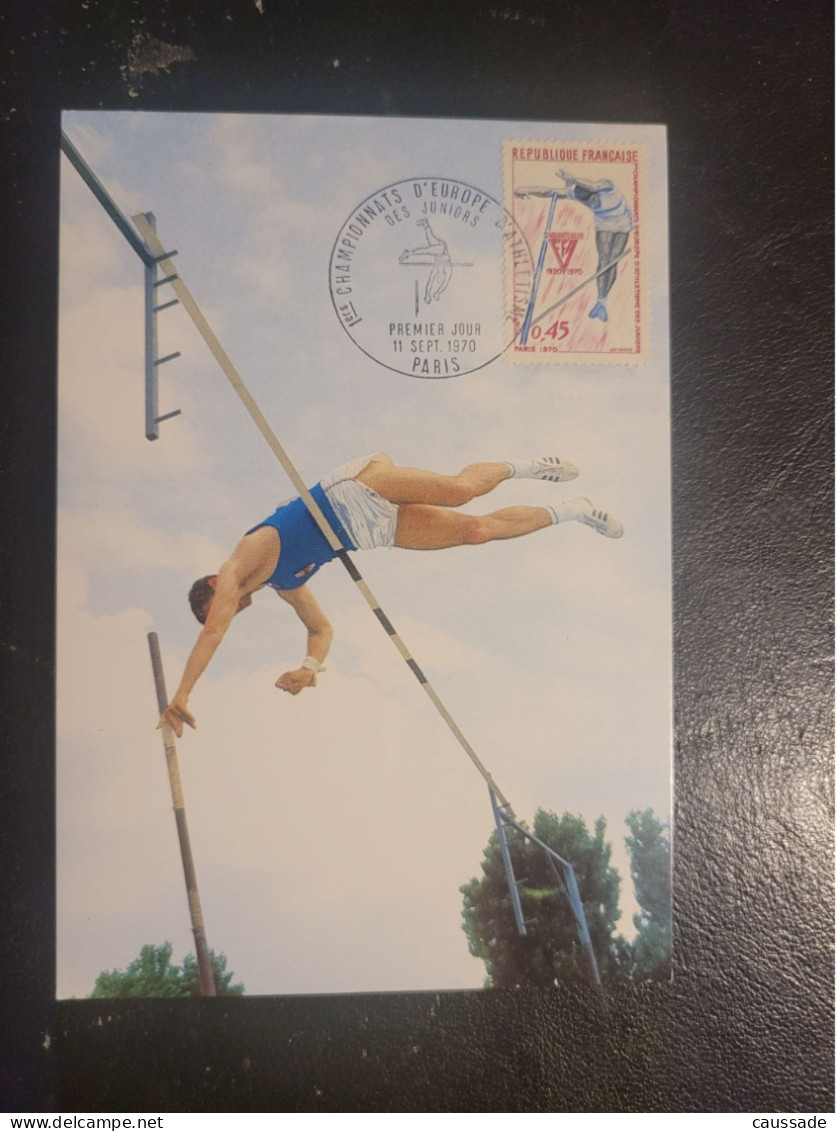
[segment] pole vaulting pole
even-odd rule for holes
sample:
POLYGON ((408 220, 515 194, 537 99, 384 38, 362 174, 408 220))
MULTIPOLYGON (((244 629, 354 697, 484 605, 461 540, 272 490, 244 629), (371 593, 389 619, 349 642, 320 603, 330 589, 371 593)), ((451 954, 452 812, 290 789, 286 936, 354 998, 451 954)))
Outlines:
POLYGON ((172 288, 273 453, 278 459, 313 518, 401 655, 478 771, 505 808, 512 811, 509 803, 414 659, 346 551, 273 431, 265 417, 180 276, 165 258, 165 248, 145 214, 140 213, 131 218, 149 249, 155 254, 165 274, 169 275, 172 288))
MULTIPOLYGON (((168 723, 162 727, 162 733, 188 899, 192 930, 195 941, 201 996, 214 997, 216 993, 207 944, 200 900, 185 811, 185 804, 181 782, 173 729, 168 723)), ((156 632, 149 632, 148 638, 159 711, 162 716, 168 704, 158 638, 156 632)))
POLYGON ((544 262, 549 240, 549 235, 556 204, 558 198, 556 193, 552 193, 549 209, 536 268, 534 275, 531 292, 520 335, 521 344, 526 344, 532 320, 544 262))

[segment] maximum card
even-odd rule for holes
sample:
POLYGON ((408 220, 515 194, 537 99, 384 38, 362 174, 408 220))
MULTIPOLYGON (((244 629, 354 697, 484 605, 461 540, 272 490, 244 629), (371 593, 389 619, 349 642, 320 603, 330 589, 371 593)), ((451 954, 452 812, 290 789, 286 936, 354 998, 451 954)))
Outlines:
POLYGON ((72 112, 64 115, 61 210, 58 569, 58 996, 199 992, 194 941, 214 952, 217 993, 299 994, 667 980, 670 975, 671 615, 666 131, 655 126, 294 116, 72 112), (157 667, 149 654, 149 633, 160 643, 157 667))

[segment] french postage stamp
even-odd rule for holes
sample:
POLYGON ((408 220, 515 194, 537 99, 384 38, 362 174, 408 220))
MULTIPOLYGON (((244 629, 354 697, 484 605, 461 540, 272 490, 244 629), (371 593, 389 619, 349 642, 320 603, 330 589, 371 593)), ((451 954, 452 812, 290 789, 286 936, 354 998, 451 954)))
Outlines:
POLYGON ((509 243, 505 255, 505 311, 514 328, 506 360, 526 364, 606 363, 639 364, 649 357, 648 296, 643 264, 642 205, 646 162, 642 146, 596 142, 503 141, 504 203, 517 231, 521 232, 528 254, 521 257, 509 243))

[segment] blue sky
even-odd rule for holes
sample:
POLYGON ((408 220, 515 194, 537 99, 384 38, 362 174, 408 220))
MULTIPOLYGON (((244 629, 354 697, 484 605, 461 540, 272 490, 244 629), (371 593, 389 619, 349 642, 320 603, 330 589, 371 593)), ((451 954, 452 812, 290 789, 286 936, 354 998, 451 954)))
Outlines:
MULTIPOLYGON (((581 465, 578 483, 506 482, 471 511, 586 494, 621 517, 627 534, 615 543, 573 523, 510 542, 425 554, 394 550, 355 555, 359 568, 481 758, 524 820, 539 807, 605 818, 623 881, 621 929, 630 936, 633 902, 623 846, 625 814, 649 806, 666 818, 670 807, 670 514, 665 145, 661 127, 121 113, 70 113, 63 126, 126 214, 150 210, 189 287, 306 482, 351 457, 383 448, 398 463, 451 473, 473 460, 558 453, 581 465), (423 381, 387 370, 356 347, 335 316, 328 285, 331 245, 352 210, 378 188, 410 177, 439 176, 463 180, 502 200, 502 139, 616 140, 646 146, 645 249, 651 324, 650 360, 641 366, 515 365, 503 360, 450 380, 423 381)), ((143 320, 141 264, 66 160, 62 159, 59 397, 58 744, 58 994, 86 995, 100 969, 126 966, 145 942, 173 941, 176 958, 193 949, 145 637, 153 628, 160 636, 169 689, 173 691, 198 629, 184 597, 193 578, 215 570, 243 532, 294 492, 182 309, 160 314, 160 352, 183 354, 160 370, 160 411, 182 410, 151 444, 143 436, 143 320)), ((318 687, 291 700, 272 685, 305 654, 304 633, 288 608, 267 591, 234 625, 191 699, 199 727, 178 745, 208 936, 252 994, 478 987, 485 974, 461 933, 459 886, 476 873, 493 822, 484 784, 397 654, 339 564, 318 573, 312 588, 335 627, 334 645, 318 687)), ((481 271, 473 285, 491 291, 494 276, 481 271)))

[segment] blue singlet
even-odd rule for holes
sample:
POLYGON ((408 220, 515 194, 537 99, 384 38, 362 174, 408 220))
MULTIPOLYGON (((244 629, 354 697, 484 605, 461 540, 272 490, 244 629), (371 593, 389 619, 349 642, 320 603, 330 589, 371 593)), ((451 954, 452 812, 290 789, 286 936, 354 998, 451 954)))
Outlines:
MULTIPOLYGON (((323 565, 335 558, 336 554, 310 514, 303 500, 297 498, 278 508, 273 514, 249 530, 248 534, 265 526, 272 526, 278 531, 280 539, 280 553, 276 568, 266 583, 276 589, 288 590, 300 587, 323 565)), ((321 484, 316 484, 310 492, 345 549, 352 550, 356 548, 334 511, 321 484)))

